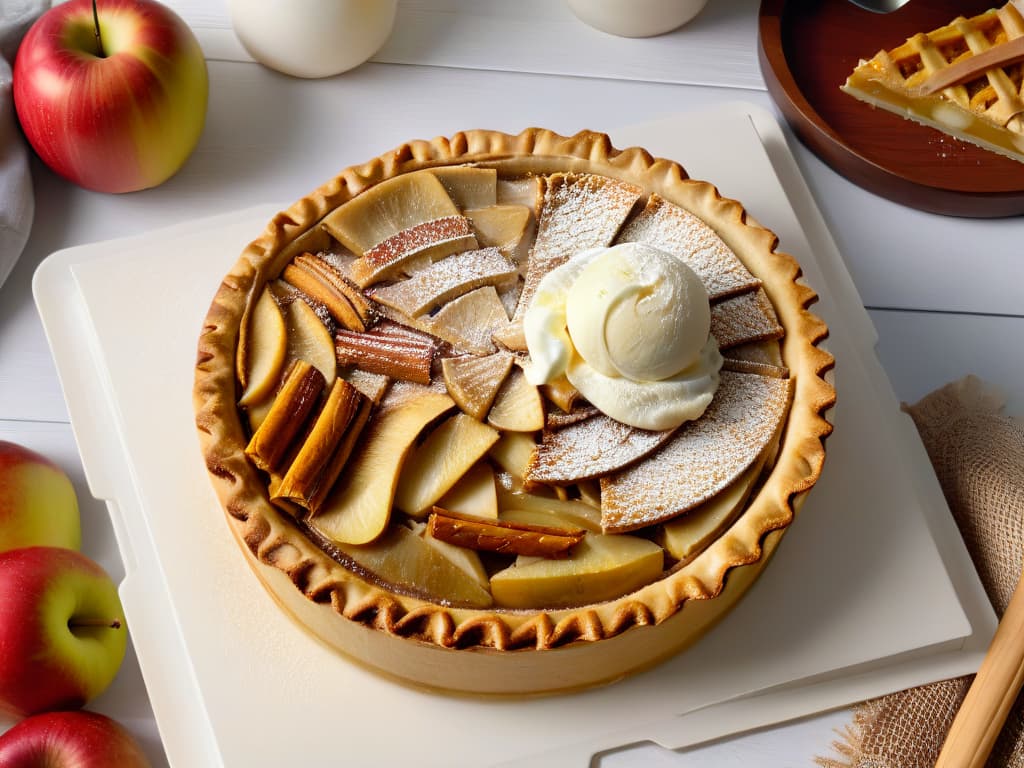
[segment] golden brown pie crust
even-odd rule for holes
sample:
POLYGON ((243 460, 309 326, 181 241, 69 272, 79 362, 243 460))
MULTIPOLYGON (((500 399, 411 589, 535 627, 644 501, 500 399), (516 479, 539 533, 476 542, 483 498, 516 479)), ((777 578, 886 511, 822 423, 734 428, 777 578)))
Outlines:
POLYGON ((613 680, 680 650, 720 617, 758 574, 820 474, 825 454, 823 442, 833 429, 824 414, 835 401, 835 390, 824 377, 835 361, 818 343, 828 335, 825 324, 807 310, 817 295, 802 282, 800 268, 792 257, 776 252, 777 236, 750 220, 739 202, 722 198, 711 184, 689 180, 680 165, 637 148, 616 151, 606 135, 586 131, 567 138, 544 129, 528 129, 517 135, 476 129, 429 141, 412 141, 364 164, 350 168, 274 217, 262 234, 247 247, 217 290, 199 338, 194 391, 196 422, 207 467, 231 529, 263 583, 302 625, 323 641, 386 674, 428 687, 487 693, 520 693, 563 690, 613 680), (328 247, 328 237, 317 225, 323 217, 367 188, 396 175, 435 166, 478 162, 508 175, 576 170, 629 181, 694 213, 710 225, 762 283, 787 333, 782 343, 782 359, 795 383, 795 393, 774 468, 739 519, 700 555, 656 582, 615 600, 581 607, 534 611, 453 607, 392 592, 332 559, 269 501, 266 483, 244 454, 247 439, 237 406, 236 355, 240 330, 265 283, 277 277, 293 255, 328 247))

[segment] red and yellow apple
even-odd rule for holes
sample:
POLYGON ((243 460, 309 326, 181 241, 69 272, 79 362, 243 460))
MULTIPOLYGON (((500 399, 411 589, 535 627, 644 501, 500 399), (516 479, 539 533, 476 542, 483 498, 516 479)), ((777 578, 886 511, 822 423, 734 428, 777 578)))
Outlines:
POLYGON ((153 0, 96 0, 97 37, 92 0, 70 0, 44 13, 26 34, 18 50, 13 71, 13 93, 17 114, 25 135, 42 160, 55 171, 78 185, 105 192, 127 192, 153 187, 168 179, 182 166, 198 142, 205 120, 209 82, 203 54, 192 31, 173 11, 153 0))
POLYGON ((150 764, 139 746, 125 729, 115 721, 99 713, 76 711, 62 711, 36 715, 23 720, 0 736, 0 764, 6 768, 38 768, 43 765, 58 768, 147 768, 150 764))
POLYGON ((0 441, 0 552, 30 546, 41 545, 79 549, 81 541, 81 528, 77 498, 71 481, 61 468, 44 456, 15 443, 0 441))
POLYGON ((0 710, 16 716, 23 716, 48 710, 80 708, 108 687, 116 675, 126 651, 127 629, 116 585, 99 565, 80 553, 69 549, 50 547, 29 547, 0 553, 0 710))

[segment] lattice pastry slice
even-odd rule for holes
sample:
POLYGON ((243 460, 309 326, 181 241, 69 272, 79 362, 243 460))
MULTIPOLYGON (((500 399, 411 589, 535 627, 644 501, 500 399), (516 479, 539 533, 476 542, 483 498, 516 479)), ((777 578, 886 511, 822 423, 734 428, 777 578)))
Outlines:
POLYGON ((945 26, 927 33, 918 33, 896 48, 881 51, 868 61, 861 61, 842 87, 844 91, 858 99, 1024 163, 1024 18, 1012 2, 971 18, 959 17, 945 26))

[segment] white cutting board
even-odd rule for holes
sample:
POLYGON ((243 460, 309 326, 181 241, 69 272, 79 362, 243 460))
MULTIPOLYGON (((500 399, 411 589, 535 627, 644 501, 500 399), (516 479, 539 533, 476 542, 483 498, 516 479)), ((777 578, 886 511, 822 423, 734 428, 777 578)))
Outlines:
POLYGON ((734 105, 703 115, 680 116, 615 135, 681 161, 694 175, 712 179, 782 236, 782 248, 796 254, 822 300, 816 309, 829 321, 839 397, 825 473, 760 581, 741 604, 698 645, 655 669, 610 687, 572 695, 526 700, 457 698, 417 691, 386 681, 335 655, 295 626, 263 591, 231 537, 205 473, 193 425, 191 391, 196 339, 215 286, 240 252, 281 205, 246 210, 137 237, 65 250, 48 257, 35 276, 36 297, 58 368, 91 490, 109 505, 126 568, 121 593, 155 714, 172 766, 328 765, 343 761, 355 765, 588 765, 594 751, 647 739, 678 747, 976 668, 995 623, 909 420, 901 413, 873 352, 875 333, 773 119, 757 107, 734 105), (767 692, 768 698, 727 703, 738 696, 767 692))

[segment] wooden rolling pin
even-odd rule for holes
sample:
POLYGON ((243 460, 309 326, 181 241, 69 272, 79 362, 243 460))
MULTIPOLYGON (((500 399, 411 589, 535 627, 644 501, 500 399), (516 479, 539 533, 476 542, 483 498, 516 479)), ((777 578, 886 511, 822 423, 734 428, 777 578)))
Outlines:
POLYGON ((936 768, 983 768, 1010 709, 1015 701, 1024 681, 1024 575, 1021 576, 978 672, 953 722, 937 761, 936 768))

